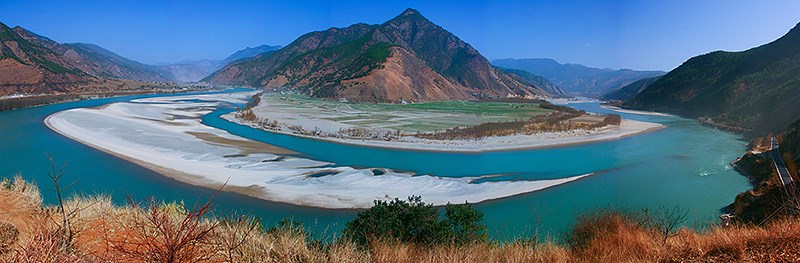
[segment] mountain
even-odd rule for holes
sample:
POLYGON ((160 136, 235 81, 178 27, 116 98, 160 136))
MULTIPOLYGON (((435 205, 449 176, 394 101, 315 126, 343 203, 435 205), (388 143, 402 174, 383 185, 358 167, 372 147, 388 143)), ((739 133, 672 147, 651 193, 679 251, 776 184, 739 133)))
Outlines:
POLYGON ((610 92, 603 95, 600 99, 607 100, 612 100, 623 101, 628 100, 634 97, 653 83, 658 80, 662 76, 657 76, 655 77, 647 78, 636 81, 619 89, 610 92))
POLYGON ((127 59, 95 45, 79 43, 73 44, 61 44, 20 27, 10 28, 4 24, 0 23, 0 95, 5 95, 17 93, 46 93, 59 92, 66 93, 75 91, 83 86, 100 83, 107 79, 123 79, 147 81, 168 81, 170 76, 154 67, 146 65, 127 59))
POLYGON ((566 93, 544 77, 523 70, 500 68, 498 66, 498 70, 510 75, 511 77, 520 82, 527 85, 539 87, 550 94, 556 96, 563 95, 566 93))
POLYGON ((345 98, 356 101, 384 102, 468 99, 479 97, 516 95, 525 96, 548 96, 549 93, 538 87, 524 84, 490 65, 488 61, 470 45, 439 26, 426 19, 417 10, 407 9, 400 15, 380 25, 357 24, 344 28, 331 28, 327 30, 307 33, 281 49, 231 63, 203 80, 214 84, 255 86, 270 88, 288 87, 300 90, 312 96, 328 98, 345 98))
POLYGON ((653 83, 632 99, 624 103, 625 107, 677 113, 685 116, 701 118, 704 122, 735 130, 758 133, 781 130, 800 116, 800 57, 800 23, 785 35, 770 43, 741 52, 733 52, 717 51, 691 58, 653 83))
POLYGON ((134 80, 150 82, 160 81, 164 82, 173 80, 174 76, 168 72, 162 70, 157 67, 140 63, 120 56, 108 50, 93 44, 79 43, 63 44, 71 49, 63 53, 73 64, 81 70, 92 75, 102 77, 134 80))
POLYGON ((65 57, 60 53, 70 48, 58 44, 49 39, 32 33, 20 27, 10 28, 0 22, 0 95, 6 95, 16 93, 40 93, 53 91, 68 92, 74 89, 78 86, 97 81, 94 77, 82 71, 75 66, 65 57))
POLYGON ((654 77, 666 73, 661 71, 638 71, 627 69, 623 69, 617 70, 593 68, 578 64, 561 64, 554 60, 543 58, 534 58, 532 59, 503 59, 495 60, 491 63, 496 66, 507 68, 524 70, 545 77, 568 94, 577 96, 598 97, 611 91, 619 89, 638 80, 645 78, 654 77))
POLYGON ((248 47, 244 49, 238 51, 232 54, 218 63, 218 68, 214 69, 216 70, 234 61, 246 58, 251 58, 264 53, 277 50, 281 48, 281 46, 262 45, 252 48, 248 47))

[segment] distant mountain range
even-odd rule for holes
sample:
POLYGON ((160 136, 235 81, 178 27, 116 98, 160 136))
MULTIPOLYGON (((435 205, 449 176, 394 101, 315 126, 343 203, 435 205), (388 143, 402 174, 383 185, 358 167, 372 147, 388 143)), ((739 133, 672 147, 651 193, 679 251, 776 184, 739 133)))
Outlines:
POLYGON ((344 28, 331 28, 327 30, 307 33, 282 49, 262 54, 250 59, 243 59, 232 63, 203 80, 211 83, 230 85, 242 85, 271 88, 286 87, 300 90, 312 96, 328 98, 345 98, 356 101, 385 102, 466 99, 494 96, 518 95, 523 96, 550 96, 550 92, 528 81, 520 81, 521 77, 494 68, 477 50, 448 31, 426 19, 417 10, 409 9, 398 16, 380 25, 357 24, 344 28))
POLYGON ((230 63, 240 59, 251 58, 264 53, 277 50, 281 48, 281 46, 263 45, 252 48, 248 47, 244 49, 237 51, 221 61, 218 65, 218 69, 219 69, 230 63))
POLYGON ((186 60, 174 63, 162 63, 154 65, 160 70, 169 74, 172 80, 182 82, 195 82, 205 77, 222 67, 219 60, 212 60, 205 59, 201 60, 186 60))
POLYGON ((175 63, 171 63, 159 64, 158 67, 160 70, 168 72, 172 75, 174 80, 182 82, 196 82, 206 77, 230 63, 237 60, 254 57, 261 54, 282 48, 280 46, 264 45, 253 47, 253 48, 248 47, 234 53, 222 60, 201 60, 183 61, 175 63))
POLYGON ((552 59, 542 58, 533 58, 529 59, 501 59, 492 61, 493 65, 506 68, 523 70, 537 75, 541 75, 570 95, 591 97, 598 98, 611 91, 619 89, 640 79, 662 75, 666 72, 660 71, 638 71, 627 69, 622 69, 618 70, 594 68, 578 64, 562 64, 552 59))
POLYGON ((759 133, 782 130, 800 116, 800 23, 784 36, 770 43, 741 52, 732 52, 718 51, 691 58, 650 85, 634 97, 623 104, 625 107, 677 113, 685 116, 701 118, 705 122, 728 129, 759 133))
POLYGON ((108 79, 119 79, 149 82, 170 82, 174 81, 189 82, 197 81, 224 66, 223 63, 253 56, 279 48, 265 45, 238 51, 222 61, 203 60, 197 61, 188 61, 167 65, 148 65, 125 58, 94 44, 80 43, 61 44, 18 26, 11 28, 0 22, 0 96, 17 93, 33 93, 72 92, 83 86, 99 84, 108 79))
POLYGON ((565 96, 566 93, 561 89, 552 83, 546 78, 523 70, 502 68, 498 67, 497 69, 507 74, 516 80, 524 84, 541 88, 543 90, 556 97, 565 96))

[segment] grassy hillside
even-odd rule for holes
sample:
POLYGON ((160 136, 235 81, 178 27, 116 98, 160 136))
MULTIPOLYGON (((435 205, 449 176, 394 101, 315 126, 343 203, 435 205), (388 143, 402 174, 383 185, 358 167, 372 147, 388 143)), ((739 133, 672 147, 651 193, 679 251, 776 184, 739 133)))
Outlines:
POLYGON ((603 95, 600 99, 607 100, 614 100, 623 101, 628 100, 634 97, 649 86, 660 78, 660 76, 656 76, 658 77, 647 78, 639 80, 621 88, 610 92, 603 95))

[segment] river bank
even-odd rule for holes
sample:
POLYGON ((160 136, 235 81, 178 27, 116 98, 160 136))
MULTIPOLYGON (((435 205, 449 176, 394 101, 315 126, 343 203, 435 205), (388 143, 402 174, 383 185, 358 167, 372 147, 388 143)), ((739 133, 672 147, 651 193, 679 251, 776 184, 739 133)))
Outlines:
POLYGON ((185 86, 177 87, 135 90, 96 92, 87 92, 63 94, 22 94, 14 96, 8 96, 4 98, 0 98, 0 111, 10 110, 24 108, 41 106, 53 104, 95 99, 108 98, 135 95, 164 94, 173 94, 219 90, 212 87, 200 86, 185 86))

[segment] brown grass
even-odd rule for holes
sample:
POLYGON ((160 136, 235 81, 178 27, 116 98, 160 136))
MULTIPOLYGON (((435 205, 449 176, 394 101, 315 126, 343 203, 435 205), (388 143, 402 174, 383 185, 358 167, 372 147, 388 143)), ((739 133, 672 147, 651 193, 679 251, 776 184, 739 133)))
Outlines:
MULTIPOLYGON (((74 197, 65 203, 65 210, 76 211, 71 223, 76 237, 66 249, 61 246, 58 236, 60 217, 51 207, 43 207, 37 187, 18 179, 6 181, 0 189, 0 225, 7 222, 20 233, 9 251, 0 251, 0 260, 9 262, 302 262, 589 262, 800 262, 800 220, 793 218, 777 219, 761 227, 744 225, 728 227, 714 227, 702 232, 682 229, 664 242, 659 234, 641 224, 635 218, 616 213, 608 213, 578 221, 571 234, 581 233, 581 243, 568 242, 564 245, 547 242, 535 244, 522 242, 500 243, 490 241, 463 246, 450 245, 424 246, 387 241, 373 242, 365 249, 345 240, 325 244, 309 240, 305 232, 296 228, 282 228, 266 231, 253 219, 244 217, 224 220, 202 216, 197 217, 180 204, 162 204, 151 206, 114 206, 108 197, 74 197), (194 233, 188 248, 177 251, 172 261, 161 258, 144 258, 139 256, 163 253, 167 242, 163 238, 181 236, 178 233, 194 233), (166 235, 157 229, 159 224, 170 224, 169 227, 186 226, 190 230, 166 235), (146 240, 155 241, 143 246, 146 240)), ((0 236, 6 235, 9 228, 0 226, 0 236)))

